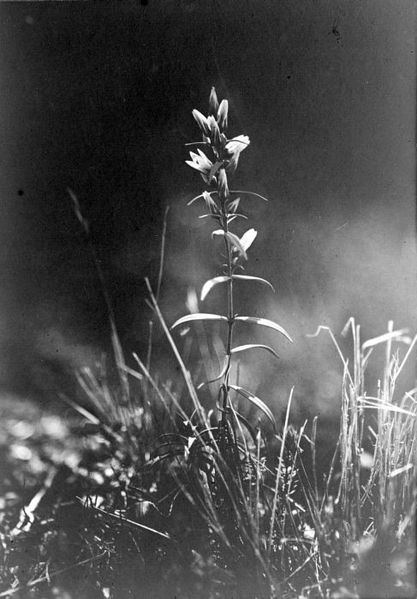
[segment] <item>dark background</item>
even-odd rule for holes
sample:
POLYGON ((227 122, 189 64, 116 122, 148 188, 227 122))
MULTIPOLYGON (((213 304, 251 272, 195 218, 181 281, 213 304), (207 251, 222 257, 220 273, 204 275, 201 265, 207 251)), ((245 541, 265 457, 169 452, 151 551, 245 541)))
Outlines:
POLYGON ((213 251, 206 222, 196 220, 200 208, 186 210, 186 202, 203 189, 201 179, 183 163, 188 156, 184 144, 199 136, 190 112, 195 107, 205 112, 211 85, 230 101, 231 134, 248 134, 251 139, 236 176, 236 186, 251 189, 271 198, 268 206, 248 200, 244 205, 259 235, 251 253, 250 272, 270 278, 278 293, 254 298, 244 289, 244 305, 283 324, 296 340, 293 346, 271 337, 282 357, 279 368, 265 360, 248 365, 248 378, 256 367, 262 390, 280 404, 294 383, 299 401, 326 411, 339 389, 340 371, 326 340, 307 341, 305 336, 322 324, 333 326, 337 334, 352 314, 362 323, 364 337, 383 333, 389 319, 414 331, 416 323, 415 189, 415 5, 411 0, 193 1, 150 0, 145 2, 81 3, 0 3, 1 142, 0 383, 5 392, 44 398, 65 370, 91 363, 109 344, 107 313, 88 250, 65 188, 72 187, 91 226, 92 237, 112 298, 121 337, 127 350, 145 351, 147 314, 143 278, 157 276, 163 212, 169 204, 167 257, 162 303, 168 322, 183 313, 187 289, 214 275, 218 262, 213 251))

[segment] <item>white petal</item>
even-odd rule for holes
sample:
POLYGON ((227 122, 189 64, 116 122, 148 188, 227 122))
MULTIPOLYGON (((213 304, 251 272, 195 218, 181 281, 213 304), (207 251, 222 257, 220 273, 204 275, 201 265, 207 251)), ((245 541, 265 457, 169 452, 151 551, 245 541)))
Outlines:
POLYGON ((240 240, 242 246, 244 247, 244 248, 246 252, 252 244, 255 239, 257 235, 257 231, 255 229, 251 228, 244 233, 240 240))
POLYGON ((243 135, 239 135, 228 142, 226 146, 226 150, 231 154, 238 154, 242 151, 249 145, 250 141, 248 136, 243 135))

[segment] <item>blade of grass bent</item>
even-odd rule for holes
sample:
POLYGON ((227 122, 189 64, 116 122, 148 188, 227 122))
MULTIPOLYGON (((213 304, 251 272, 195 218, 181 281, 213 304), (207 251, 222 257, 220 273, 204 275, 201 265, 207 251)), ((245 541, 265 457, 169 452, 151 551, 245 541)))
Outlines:
POLYGON ((167 326, 158 304, 154 295, 148 278, 145 278, 145 282, 151 298, 152 303, 161 325, 171 347, 182 372, 189 394, 195 409, 203 421, 204 423, 205 421, 204 413, 192 381, 191 376, 182 359, 177 347, 167 326))

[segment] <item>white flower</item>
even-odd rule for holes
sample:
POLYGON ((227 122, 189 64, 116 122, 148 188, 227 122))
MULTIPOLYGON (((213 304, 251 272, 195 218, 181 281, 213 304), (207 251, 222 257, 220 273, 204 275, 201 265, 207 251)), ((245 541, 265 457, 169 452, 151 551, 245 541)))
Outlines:
POLYGON ((191 160, 187 160, 185 161, 188 165, 201 173, 206 183, 209 183, 211 168, 212 170, 213 165, 212 161, 198 148, 197 153, 190 151, 191 160))
POLYGON ((236 170, 240 154, 250 143, 249 137, 245 135, 240 135, 228 141, 225 147, 225 153, 228 158, 228 163, 226 169, 232 173, 236 170))
POLYGON ((227 152, 231 155, 238 154, 247 147, 250 143, 249 137, 245 135, 240 135, 228 141, 225 148, 227 152))

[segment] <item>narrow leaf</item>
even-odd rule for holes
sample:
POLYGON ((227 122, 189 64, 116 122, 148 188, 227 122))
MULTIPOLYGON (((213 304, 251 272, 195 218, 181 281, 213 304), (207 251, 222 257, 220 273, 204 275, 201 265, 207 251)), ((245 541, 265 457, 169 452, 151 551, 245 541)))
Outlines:
POLYGON ((194 314, 190 314, 180 318, 171 326, 171 330, 175 328, 180 325, 193 321, 226 321, 227 323, 227 318, 224 316, 215 314, 199 313, 194 314))
POLYGON ((124 364, 123 368, 125 371, 126 372, 138 380, 142 380, 143 378, 143 376, 139 373, 133 369, 125 365, 124 364))
POLYGON ((209 218, 210 217, 218 221, 221 219, 221 216, 217 214, 210 213, 206 213, 206 214, 199 215, 198 218, 201 219, 209 218))
POLYGON ((211 198, 211 194, 205 191, 202 192, 203 198, 204 199, 207 207, 210 211, 216 210, 217 207, 215 201, 211 198))
POLYGON ((261 195, 255 192, 248 191, 242 190, 230 190, 230 193, 239 193, 243 194, 252 195, 261 199, 267 202, 269 201, 268 199, 261 195))
POLYGON ((279 355, 270 347, 266 345, 260 344, 245 344, 247 345, 242 345, 232 349, 230 354, 235 354, 244 351, 257 348, 258 349, 263 349, 270 352, 271 353, 278 359, 279 359, 279 355))
POLYGON ((285 329, 276 323, 268 319, 255 317, 243 316, 236 316, 235 319, 237 321, 248 322, 259 325, 267 327, 277 331, 284 335, 291 343, 292 340, 288 333, 285 330, 285 329))
POLYGON ((245 280, 250 281, 256 281, 266 285, 267 286, 274 292, 275 292, 275 290, 271 283, 265 279, 256 276, 244 275, 233 275, 233 279, 245 280))
POLYGON ((204 192, 201 194, 191 199, 187 204, 187 206, 189 206, 193 204, 196 200, 201 199, 199 198, 205 199, 204 193, 206 193, 211 196, 212 194, 217 193, 217 191, 214 191, 210 192, 204 192))
POLYGON ((390 340, 395 340, 408 332, 407 328, 398 330, 386 333, 374 338, 370 339, 363 343, 362 348, 364 350, 370 347, 372 347, 390 340))
POLYGON ((197 389, 201 389, 205 385, 213 383, 221 379, 225 375, 228 365, 228 361, 226 357, 222 369, 218 376, 210 380, 201 382, 198 386, 197 389))
POLYGON ((219 276, 211 279, 205 282, 202 288, 201 293, 201 301, 204 301, 211 289, 218 284, 224 282, 225 282, 230 279, 229 278, 228 276, 219 276))
POLYGON ((404 466, 396 469, 391 472, 388 476, 389 478, 393 478, 402 473, 407 471, 412 468, 413 468, 413 464, 411 463, 409 463, 404 466))
POLYGON ((255 431, 247 419, 241 414, 235 410, 233 412, 234 414, 237 418, 245 427, 249 433, 255 446, 257 445, 257 442, 256 435, 255 431))
POLYGON ((273 414, 269 407, 259 398, 252 393, 241 387, 233 385, 229 385, 229 387, 237 392, 244 397, 264 413, 270 421, 276 429, 276 422, 273 414))
POLYGON ((234 220, 239 217, 244 219, 247 220, 248 220, 248 217, 245 215, 239 213, 234 213, 232 216, 228 216, 228 223, 230 224, 234 220))
POLYGON ((78 200, 78 199, 74 192, 68 187, 67 186, 67 190, 70 196, 73 203, 74 211, 75 214, 80 223, 84 229, 85 232, 88 236, 89 232, 89 225, 87 220, 83 217, 78 200))
POLYGON ((238 209, 240 201, 240 199, 239 197, 229 202, 228 207, 229 212, 234 212, 238 209))
MULTIPOLYGON (((101 513, 104 515, 116 520, 118 520, 130 525, 153 533, 157 535, 170 540, 171 538, 169 534, 147 526, 138 522, 132 520, 120 515, 109 512, 103 509, 92 505, 91 507, 92 509, 101 513)), ((77 497, 77 499, 85 505, 81 498, 77 497)))
POLYGON ((358 401, 359 405, 365 408, 385 409, 391 412, 399 413, 414 417, 416 416, 415 413, 411 412, 393 404, 372 396, 359 396, 358 401))
MULTIPOLYGON (((202 288, 201 293, 201 301, 204 301, 207 296, 212 289, 217 285, 221 283, 225 282, 229 280, 229 276, 217 276, 205 282, 202 288)), ((275 292, 274 288, 270 282, 265 279, 259 277, 247 275, 232 275, 232 280, 242 280, 258 282, 267 286, 274 292, 275 292)))

